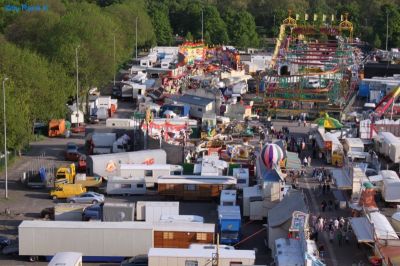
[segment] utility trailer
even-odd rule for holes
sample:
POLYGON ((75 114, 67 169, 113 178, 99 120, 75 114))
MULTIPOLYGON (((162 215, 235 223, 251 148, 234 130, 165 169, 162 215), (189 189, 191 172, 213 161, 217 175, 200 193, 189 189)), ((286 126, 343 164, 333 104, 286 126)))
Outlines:
POLYGON ((47 221, 38 220, 34 221, 24 221, 20 224, 18 229, 19 239, 19 256, 29 256, 31 261, 35 261, 38 257, 43 256, 49 260, 55 254, 62 251, 79 252, 83 254, 83 261, 92 262, 100 261, 105 262, 120 262, 125 258, 147 253, 149 249, 153 246, 153 225, 149 223, 137 222, 83 222, 47 221))

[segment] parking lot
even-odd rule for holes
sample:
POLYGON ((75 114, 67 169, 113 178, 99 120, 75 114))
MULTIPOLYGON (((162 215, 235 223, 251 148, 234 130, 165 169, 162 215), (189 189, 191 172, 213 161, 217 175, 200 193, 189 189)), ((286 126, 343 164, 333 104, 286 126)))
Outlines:
MULTIPOLYGON (((18 233, 18 225, 23 220, 27 220, 40 219, 40 211, 45 208, 54 206, 56 202, 50 199, 48 190, 44 189, 33 189, 24 186, 20 181, 23 172, 28 170, 38 165, 38 157, 50 165, 60 166, 69 164, 70 162, 64 161, 64 156, 65 148, 68 142, 76 143, 80 148, 84 146, 84 134, 72 135, 70 139, 60 138, 46 138, 43 140, 32 144, 30 149, 22 157, 17 159, 13 165, 9 167, 8 180, 8 200, 4 199, 4 180, 1 181, 0 200, 0 234, 15 239, 18 233)), ((244 249, 256 249, 257 259, 258 264, 263 265, 272 260, 264 244, 264 239, 266 235, 262 222, 245 223, 243 227, 243 239, 249 237, 249 239, 240 244, 237 248, 244 249)), ((205 222, 210 223, 216 223, 217 219, 217 202, 208 202, 186 201, 180 203, 180 213, 184 215, 198 215, 203 217, 205 222)), ((47 265, 47 262, 28 262, 26 258, 6 256, 0 255, 0 265, 47 265)), ((106 197, 106 201, 113 202, 135 202, 139 200, 164 200, 154 193, 150 193, 153 195, 118 197, 106 197)), ((133 104, 128 102, 121 102, 116 117, 126 118, 131 116, 133 104)), ((105 127, 105 124, 87 125, 93 128, 100 128, 105 127)), ((105 263, 101 264, 90 264, 93 265, 114 265, 105 263)))

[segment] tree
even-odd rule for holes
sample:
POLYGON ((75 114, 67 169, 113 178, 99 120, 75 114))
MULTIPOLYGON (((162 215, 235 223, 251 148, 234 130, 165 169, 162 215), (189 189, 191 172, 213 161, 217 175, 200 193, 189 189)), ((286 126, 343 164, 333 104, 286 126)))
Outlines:
POLYGON ((228 37, 227 28, 224 21, 222 20, 218 11, 216 7, 210 5, 205 7, 203 17, 204 15, 204 31, 205 31, 209 34, 209 38, 208 41, 213 44, 224 44, 228 43, 228 37))
POLYGON ((165 5, 161 3, 155 2, 152 2, 148 3, 149 8, 148 8, 151 18, 155 33, 158 46, 159 45, 171 45, 173 40, 172 35, 172 30, 169 19, 168 12, 168 7, 165 5))
POLYGON ((380 39, 378 34, 375 34, 375 37, 373 43, 374 47, 379 48, 381 48, 382 44, 381 39, 380 39))
POLYGON ((233 20, 232 24, 228 25, 230 34, 231 34, 230 39, 232 44, 239 47, 243 48, 254 47, 258 47, 259 41, 258 35, 256 31, 256 27, 255 23, 254 18, 251 14, 246 11, 241 11, 236 13, 233 20))
POLYGON ((185 40, 188 41, 193 41, 193 37, 191 33, 192 32, 188 32, 185 37, 185 40))

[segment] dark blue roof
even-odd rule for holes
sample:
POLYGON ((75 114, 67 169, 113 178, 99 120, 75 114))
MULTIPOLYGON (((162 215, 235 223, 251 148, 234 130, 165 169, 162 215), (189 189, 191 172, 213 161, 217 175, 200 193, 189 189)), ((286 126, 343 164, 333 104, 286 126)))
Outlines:
POLYGON ((171 99, 178 102, 183 103, 200 106, 206 106, 210 103, 214 101, 212 99, 191 95, 186 94, 181 96, 175 97, 171 97, 171 99))
POLYGON ((263 175, 263 180, 269 182, 278 182, 282 179, 280 175, 277 170, 273 169, 269 170, 267 170, 262 173, 263 175))

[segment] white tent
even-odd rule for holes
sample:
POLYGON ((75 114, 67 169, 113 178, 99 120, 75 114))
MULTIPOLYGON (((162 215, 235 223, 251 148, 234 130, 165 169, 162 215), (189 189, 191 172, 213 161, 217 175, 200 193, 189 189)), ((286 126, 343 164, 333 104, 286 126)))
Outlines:
POLYGON ((373 225, 375 233, 378 239, 399 239, 398 235, 396 233, 388 220, 384 215, 379 212, 373 212, 368 215, 370 215, 370 219, 373 225))
POLYGON ((385 201, 388 202, 396 202, 400 203, 400 180, 390 179, 384 179, 383 182, 382 196, 385 201))

